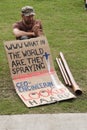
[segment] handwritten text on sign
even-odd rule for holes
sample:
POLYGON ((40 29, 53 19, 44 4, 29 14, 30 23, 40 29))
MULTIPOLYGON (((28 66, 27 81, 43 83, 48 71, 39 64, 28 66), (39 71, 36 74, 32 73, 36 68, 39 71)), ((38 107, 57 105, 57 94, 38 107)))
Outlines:
POLYGON ((43 50, 43 46, 47 43, 46 42, 45 40, 36 41, 38 40, 31 42, 33 41, 31 41, 19 43, 18 42, 14 44, 15 43, 10 43, 10 45, 7 45, 5 46, 8 51, 8 54, 12 70, 11 70, 14 75, 16 74, 32 72, 38 71, 42 70, 46 68, 46 66, 44 62, 44 56, 46 53, 44 49, 43 50), (34 48, 37 47, 37 49, 34 48))
POLYGON ((25 103, 26 101, 28 105, 32 107, 40 104, 44 104, 47 103, 45 104, 49 103, 62 100, 68 98, 69 98, 70 95, 69 90, 68 92, 66 88, 62 88, 58 89, 54 87, 54 85, 52 81, 42 82, 37 83, 32 85, 30 81, 26 79, 27 80, 16 82, 15 86, 16 84, 16 89, 18 93, 20 93, 21 100, 22 99, 25 103))
POLYGON ((32 50, 28 50, 20 52, 22 53, 18 52, 16 54, 12 53, 9 54, 12 61, 12 73, 15 74, 22 73, 33 72, 38 70, 45 69, 45 65, 43 61, 43 56, 44 52, 42 48, 39 48, 37 53, 36 49, 35 51, 34 49, 32 50), (19 56, 20 60, 16 59, 14 61, 14 55, 18 57, 19 56), (32 51, 32 52, 29 56, 30 51, 32 51), (22 54, 22 58, 20 55, 20 54, 22 54), (34 58, 30 57, 33 56, 34 56, 34 58), (26 58, 26 62, 25 59, 24 58, 26 58), (36 53, 34 52, 36 51, 36 53))

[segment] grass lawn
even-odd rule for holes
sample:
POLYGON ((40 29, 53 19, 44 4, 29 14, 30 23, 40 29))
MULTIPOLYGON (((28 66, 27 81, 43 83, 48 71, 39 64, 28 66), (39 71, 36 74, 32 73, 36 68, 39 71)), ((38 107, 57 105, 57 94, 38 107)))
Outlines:
POLYGON ((85 11, 84 6, 84 2, 85 1, 81 0, 74 1, 70 0, 21 0, 0 0, 0 113, 1 115, 6 114, 19 114, 28 113, 32 114, 37 113, 61 113, 73 112, 71 113, 80 112, 87 112, 87 11, 85 11), (67 61, 71 71, 77 83, 80 87, 82 89, 83 93, 82 95, 77 97, 77 99, 69 100, 58 103, 43 106, 39 106, 34 108, 27 108, 20 99, 15 91, 12 81, 9 68, 5 50, 4 47, 4 41, 8 41, 16 39, 15 38, 12 32, 12 24, 17 21, 21 19, 20 12, 21 8, 26 5, 30 5, 34 7, 35 9, 36 14, 36 18, 41 19, 41 20, 43 24, 44 32, 48 40, 52 55, 55 68, 59 78, 63 82, 59 69, 56 63, 55 59, 58 55, 60 51, 62 51, 67 61))

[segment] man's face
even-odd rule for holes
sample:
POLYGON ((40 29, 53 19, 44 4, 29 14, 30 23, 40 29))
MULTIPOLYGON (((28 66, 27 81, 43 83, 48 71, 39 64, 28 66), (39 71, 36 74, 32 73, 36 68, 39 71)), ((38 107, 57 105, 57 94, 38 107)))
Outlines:
POLYGON ((32 15, 28 16, 22 16, 23 19, 27 25, 30 24, 32 24, 34 20, 34 16, 32 15))

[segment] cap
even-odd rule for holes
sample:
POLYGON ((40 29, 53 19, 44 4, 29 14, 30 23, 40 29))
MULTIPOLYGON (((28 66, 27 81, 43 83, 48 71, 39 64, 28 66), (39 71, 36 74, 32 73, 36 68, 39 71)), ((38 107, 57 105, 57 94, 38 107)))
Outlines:
POLYGON ((21 8, 23 9, 21 10, 22 14, 26 16, 35 15, 35 14, 34 10, 32 6, 26 6, 21 8))

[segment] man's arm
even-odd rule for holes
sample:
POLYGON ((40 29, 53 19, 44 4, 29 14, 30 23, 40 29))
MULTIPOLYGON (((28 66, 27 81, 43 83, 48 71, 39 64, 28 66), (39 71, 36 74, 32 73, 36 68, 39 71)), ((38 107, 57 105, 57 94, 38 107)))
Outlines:
POLYGON ((16 37, 25 36, 35 36, 35 33, 33 32, 28 32, 22 31, 17 28, 15 28, 14 27, 13 32, 16 37))

